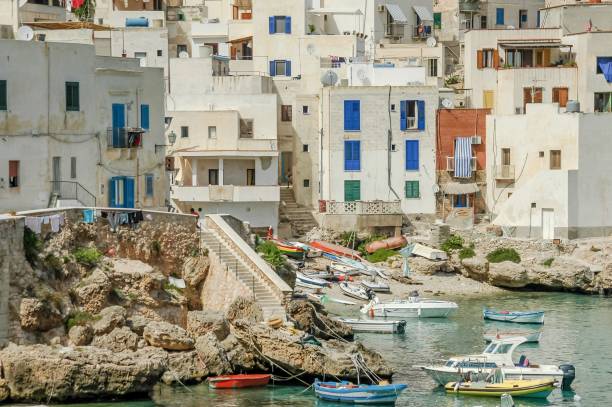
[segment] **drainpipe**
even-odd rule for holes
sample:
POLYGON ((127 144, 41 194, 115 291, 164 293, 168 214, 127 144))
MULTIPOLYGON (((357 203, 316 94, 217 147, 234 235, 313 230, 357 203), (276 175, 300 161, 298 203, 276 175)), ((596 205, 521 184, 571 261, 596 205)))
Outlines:
POLYGON ((388 186, 390 190, 395 196, 397 200, 402 200, 394 189, 391 182, 391 154, 392 134, 391 125, 392 127, 391 112, 391 108, 390 99, 392 86, 389 86, 388 95, 388 117, 389 125, 388 132, 387 155, 387 178, 388 186))

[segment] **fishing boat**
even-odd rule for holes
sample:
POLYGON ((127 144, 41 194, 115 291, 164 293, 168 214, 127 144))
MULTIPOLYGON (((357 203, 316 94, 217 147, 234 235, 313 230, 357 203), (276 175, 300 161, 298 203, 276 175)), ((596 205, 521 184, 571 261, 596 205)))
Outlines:
POLYGON ((407 388, 407 384, 370 385, 356 385, 347 381, 335 382, 322 382, 317 379, 314 384, 315 393, 317 397, 324 400, 356 404, 394 404, 401 392, 407 388))
POLYGON ((529 311, 525 312, 519 311, 496 311, 487 309, 483 309, 483 315, 484 319, 508 322, 521 323, 544 324, 544 311, 529 311))
POLYGON ((391 293, 390 292, 390 287, 386 282, 373 280, 362 280, 360 282, 362 286, 375 292, 391 293))
POLYGON ((402 320, 385 320, 363 319, 339 318, 340 321, 351 326, 354 333, 355 332, 378 333, 403 333, 405 330, 406 321, 402 320))
POLYGON ((312 288, 313 286, 318 288, 329 287, 330 283, 323 279, 306 275, 300 272, 296 272, 296 285, 304 286, 308 286, 308 288, 312 288))
POLYGON ((388 317, 411 318, 444 318, 450 316, 459 308, 455 302, 426 299, 422 299, 418 295, 413 295, 406 300, 398 299, 382 302, 377 297, 373 298, 370 302, 361 308, 361 312, 372 317, 388 317))
POLYGON ((447 393, 459 394, 473 396, 500 397, 504 394, 508 394, 515 397, 542 398, 546 399, 555 388, 555 381, 548 379, 532 379, 528 380, 522 379, 509 380, 505 378, 501 369, 497 369, 483 381, 468 381, 450 382, 445 385, 445 389, 447 393))
POLYGON ((333 264, 329 265, 329 270, 334 272, 335 273, 343 274, 349 276, 353 276, 357 275, 362 274, 362 270, 346 265, 338 263, 331 263, 333 264))
POLYGON ((542 331, 488 331, 483 336, 488 343, 496 339, 503 339, 513 337, 524 337, 526 340, 526 342, 535 343, 539 342, 541 338, 542 331))
POLYGON ((302 259, 306 256, 306 251, 302 248, 296 246, 290 242, 282 240, 276 239, 269 239, 269 241, 273 243, 280 251, 283 254, 290 257, 298 259, 302 259))
POLYGON ((437 382, 441 385, 462 380, 465 374, 490 374, 494 369, 501 368, 507 380, 518 379, 541 379, 554 380, 562 383, 562 388, 569 388, 575 377, 575 371, 573 366, 568 364, 557 366, 553 365, 535 364, 529 361, 523 354, 518 363, 514 363, 512 356, 517 347, 526 342, 526 338, 516 338, 497 339, 492 341, 481 354, 457 356, 449 358, 443 365, 432 365, 414 366, 425 371, 437 382))
POLYGON ((360 254, 358 251, 339 245, 319 240, 312 240, 309 245, 325 253, 361 260, 360 254))
POLYGON ((354 298, 367 301, 370 299, 370 295, 366 289, 360 286, 355 284, 351 284, 343 282, 338 285, 343 292, 347 296, 354 298))
POLYGON ((306 251, 306 257, 311 258, 319 257, 322 256, 322 251, 315 248, 307 244, 300 242, 294 241, 289 242, 293 245, 306 251))
POLYGON ((354 302, 337 298, 324 294, 314 294, 308 293, 307 297, 320 303, 331 302, 337 303, 345 305, 358 305, 354 302))
POLYGON ((207 379, 210 388, 221 389, 240 388, 264 386, 268 385, 271 375, 269 374, 239 374, 237 375, 231 375, 211 377, 207 379))

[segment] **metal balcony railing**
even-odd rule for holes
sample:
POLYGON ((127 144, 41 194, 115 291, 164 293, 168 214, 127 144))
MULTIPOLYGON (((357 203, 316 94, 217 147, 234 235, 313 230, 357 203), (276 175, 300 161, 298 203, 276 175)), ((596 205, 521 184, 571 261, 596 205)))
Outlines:
POLYGON ((138 148, 142 146, 142 136, 145 130, 141 128, 123 127, 109 127, 107 130, 107 148, 138 148))
MULTIPOLYGON (((454 172, 455 168, 455 161, 454 157, 450 156, 447 156, 447 162, 446 171, 450 172, 454 172)), ((470 167, 472 172, 477 170, 477 161, 476 157, 472 157, 470 160, 470 167)))
POLYGON ((496 180, 514 180, 515 178, 515 169, 514 165, 500 165, 496 167, 495 176, 496 180))
POLYGON ((51 181, 52 191, 52 195, 58 199, 69 200, 76 200, 83 204, 86 207, 96 207, 96 197, 78 182, 74 181, 51 181))

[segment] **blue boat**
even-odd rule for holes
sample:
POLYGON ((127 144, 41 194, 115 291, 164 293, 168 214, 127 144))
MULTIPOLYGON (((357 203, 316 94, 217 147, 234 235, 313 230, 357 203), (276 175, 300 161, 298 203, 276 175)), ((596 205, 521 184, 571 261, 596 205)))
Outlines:
POLYGON ((519 323, 544 324, 544 311, 533 311, 529 312, 513 311, 496 311, 492 310, 484 309, 483 314, 484 319, 499 321, 519 323))
POLYGON ((335 382, 322 382, 317 379, 314 384, 315 393, 318 398, 325 400, 332 401, 355 404, 394 404, 401 392, 409 386, 405 384, 373 385, 356 385, 347 381, 335 382))

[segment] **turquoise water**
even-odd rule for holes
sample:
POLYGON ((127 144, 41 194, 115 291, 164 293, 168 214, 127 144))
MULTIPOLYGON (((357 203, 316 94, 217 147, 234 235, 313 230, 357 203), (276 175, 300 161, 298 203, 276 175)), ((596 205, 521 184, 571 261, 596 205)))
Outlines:
MULTIPOLYGON (((415 365, 457 354, 480 353, 484 347, 483 332, 496 326, 515 328, 526 327, 518 324, 484 323, 481 313, 484 306, 512 309, 540 309, 546 311, 546 322, 543 326, 544 334, 540 344, 529 344, 518 348, 533 362, 552 364, 571 363, 575 365, 577 375, 572 392, 554 391, 546 401, 535 401, 527 399, 514 399, 521 406, 554 406, 573 407, 612 406, 612 302, 612 298, 606 298, 554 293, 512 293, 500 296, 470 299, 454 298, 460 307, 456 315, 446 320, 409 320, 404 335, 359 334, 358 339, 383 354, 397 371, 393 381, 410 384, 398 401, 397 406, 426 407, 485 407, 499 405, 499 400, 493 399, 445 395, 426 374, 411 367, 415 365)), ((170 407, 223 406, 335 406, 335 404, 316 400, 312 391, 302 393, 304 387, 292 386, 281 386, 233 391, 209 390, 204 384, 188 388, 160 386, 151 396, 151 401, 120 403, 87 404, 86 407, 115 407, 119 406, 140 407, 157 405, 170 407)), ((344 315, 357 315, 356 309, 333 304, 328 309, 344 315)))

